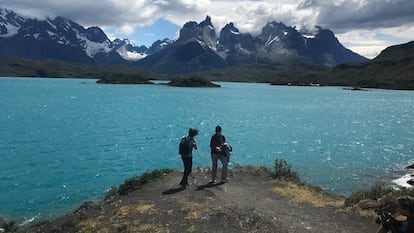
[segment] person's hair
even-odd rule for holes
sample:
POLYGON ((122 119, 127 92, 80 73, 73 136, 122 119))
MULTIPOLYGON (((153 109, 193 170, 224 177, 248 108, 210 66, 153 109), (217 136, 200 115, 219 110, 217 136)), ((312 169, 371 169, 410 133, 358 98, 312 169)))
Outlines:
POLYGON ((218 124, 215 129, 216 134, 217 132, 221 132, 222 130, 222 129, 218 124))
POLYGON ((397 201, 399 205, 402 209, 407 210, 411 213, 414 214, 414 198, 410 196, 402 196, 397 199, 397 201))
POLYGON ((189 136, 193 137, 197 135, 198 135, 198 129, 194 128, 190 128, 189 131, 189 136))

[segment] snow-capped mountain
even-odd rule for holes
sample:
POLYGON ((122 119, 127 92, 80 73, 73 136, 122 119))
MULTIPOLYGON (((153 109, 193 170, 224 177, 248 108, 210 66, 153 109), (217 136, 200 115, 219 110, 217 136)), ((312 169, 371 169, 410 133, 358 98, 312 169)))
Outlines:
POLYGON ((123 45, 119 45, 120 41, 112 42, 99 27, 92 27, 86 28, 70 20, 61 17, 41 19, 35 19, 26 17, 19 15, 12 11, 0 8, 0 57, 21 57, 37 59, 45 59, 49 58, 75 62, 95 64, 116 64, 125 63, 128 61, 135 61, 146 56, 146 48, 136 47, 127 41, 123 41, 123 45))
POLYGON ((277 22, 270 22, 265 25, 259 35, 255 36, 240 32, 233 23, 227 24, 221 31, 219 37, 209 15, 200 23, 192 21, 186 23, 181 29, 177 40, 162 39, 155 42, 150 48, 143 46, 135 46, 131 41, 118 39, 111 41, 99 27, 92 27, 86 28, 70 20, 61 17, 41 19, 30 18, 19 15, 12 11, 0 8, 0 57, 19 57, 37 59, 45 59, 49 58, 73 62, 95 64, 127 64, 131 63, 158 72, 170 74, 185 73, 215 68, 222 68, 245 63, 279 64, 298 62, 328 66, 334 66, 341 63, 366 61, 367 59, 345 48, 337 39, 331 30, 316 28, 313 33, 303 33, 293 28, 277 22))
POLYGON ((158 53, 155 53, 137 62, 138 65, 159 72, 172 74, 198 71, 213 68, 220 68, 247 63, 281 64, 297 62, 328 66, 334 66, 341 63, 348 62, 356 62, 367 61, 367 59, 345 48, 337 39, 331 30, 316 28, 312 34, 308 32, 305 34, 298 31, 293 27, 289 27, 281 23, 275 22, 270 22, 265 25, 259 35, 253 36, 247 33, 242 33, 231 23, 227 24, 220 32, 220 37, 218 38, 214 27, 209 16, 199 24, 193 21, 186 23, 180 31, 180 37, 168 47, 158 53))
POLYGON ((171 74, 187 73, 215 68, 223 68, 227 66, 217 51, 217 40, 216 31, 211 23, 211 19, 208 15, 206 19, 199 24, 193 21, 186 23, 180 31, 178 39, 162 49, 137 62, 136 65, 149 69, 156 72, 171 74))
POLYGON ((147 55, 148 48, 145 46, 137 46, 133 44, 130 40, 126 39, 122 40, 118 38, 113 41, 113 46, 114 48, 123 59, 130 61, 136 61, 146 57, 147 55))

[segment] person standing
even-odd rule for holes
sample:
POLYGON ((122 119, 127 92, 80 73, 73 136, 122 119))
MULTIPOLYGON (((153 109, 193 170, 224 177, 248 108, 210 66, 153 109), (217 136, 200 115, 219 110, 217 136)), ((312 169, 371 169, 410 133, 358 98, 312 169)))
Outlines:
POLYGON ((400 222, 394 226, 393 222, 389 222, 383 223, 383 225, 378 229, 377 233, 381 233, 394 232, 392 228, 398 232, 405 233, 414 233, 414 198, 410 196, 402 196, 397 199, 397 202, 399 206, 399 211, 398 209, 399 214, 406 217, 406 221, 400 222))
POLYGON ((180 183, 180 186, 184 188, 188 185, 188 177, 192 171, 192 153, 193 149, 197 149, 197 144, 194 138, 198 133, 198 130, 194 128, 190 128, 189 131, 188 136, 185 136, 181 138, 179 149, 179 154, 181 154, 181 156, 183 163, 184 167, 184 171, 182 179, 180 183))
POLYGON ((226 182, 228 181, 228 177, 227 176, 228 170, 229 156, 224 155, 222 152, 222 147, 226 142, 225 136, 222 133, 222 129, 220 126, 216 126, 214 135, 212 135, 210 143, 211 152, 212 166, 212 183, 216 183, 217 169, 217 164, 218 160, 220 160, 222 164, 221 182, 222 181, 226 182))

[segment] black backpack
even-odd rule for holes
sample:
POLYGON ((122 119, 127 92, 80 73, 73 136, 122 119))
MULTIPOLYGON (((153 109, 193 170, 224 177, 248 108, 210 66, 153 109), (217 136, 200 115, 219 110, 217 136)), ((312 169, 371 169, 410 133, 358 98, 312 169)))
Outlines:
POLYGON ((185 156, 189 154, 190 154, 190 144, 189 146, 190 141, 191 141, 193 140, 189 139, 188 138, 184 136, 185 137, 182 137, 180 142, 179 145, 179 154, 183 156, 185 156))

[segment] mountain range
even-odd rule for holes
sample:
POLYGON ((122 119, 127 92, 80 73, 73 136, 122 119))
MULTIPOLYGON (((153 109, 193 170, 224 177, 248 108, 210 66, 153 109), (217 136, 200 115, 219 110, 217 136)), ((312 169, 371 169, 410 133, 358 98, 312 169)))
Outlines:
POLYGON ((79 24, 62 17, 39 19, 25 17, 7 9, 0 8, 0 57, 19 57, 33 59, 54 59, 72 62, 103 65, 106 64, 127 64, 131 61, 135 61, 141 59, 151 53, 158 51, 165 44, 170 42, 170 40, 156 41, 152 47, 148 48, 144 46, 135 46, 127 39, 122 40, 118 39, 111 41, 100 27, 93 27, 85 28, 79 24))
POLYGON ((236 65, 256 63, 261 64, 279 64, 298 63, 320 65, 331 67, 346 62, 361 62, 369 60, 345 48, 334 35, 332 31, 318 27, 313 34, 305 34, 301 33, 294 28, 274 21, 266 24, 263 28, 261 34, 254 36, 244 33, 240 33, 233 23, 228 24, 221 30, 219 38, 209 16, 201 23, 191 22, 186 23, 180 31, 179 38, 164 49, 141 60, 135 63, 138 65, 156 72, 171 74, 195 72, 215 68, 223 68, 236 65))
POLYGON ((79 24, 62 17, 39 19, 25 17, 7 9, 0 8, 0 57, 19 57, 33 59, 54 59, 72 62, 103 65, 108 64, 128 64, 142 67, 155 72, 167 74, 187 73, 215 68, 223 68, 247 63, 270 64, 302 63, 322 65, 330 67, 347 62, 360 62, 369 60, 343 47, 332 31, 318 27, 312 33, 299 31, 280 22, 270 22, 265 25, 259 35, 253 36, 247 33, 242 33, 231 23, 227 24, 220 32, 219 36, 208 15, 204 21, 199 23, 192 21, 188 22, 181 28, 178 39, 174 40, 166 39, 156 41, 148 48, 144 46, 136 46, 127 39, 118 39, 111 41, 100 27, 93 27, 85 28, 79 24))

